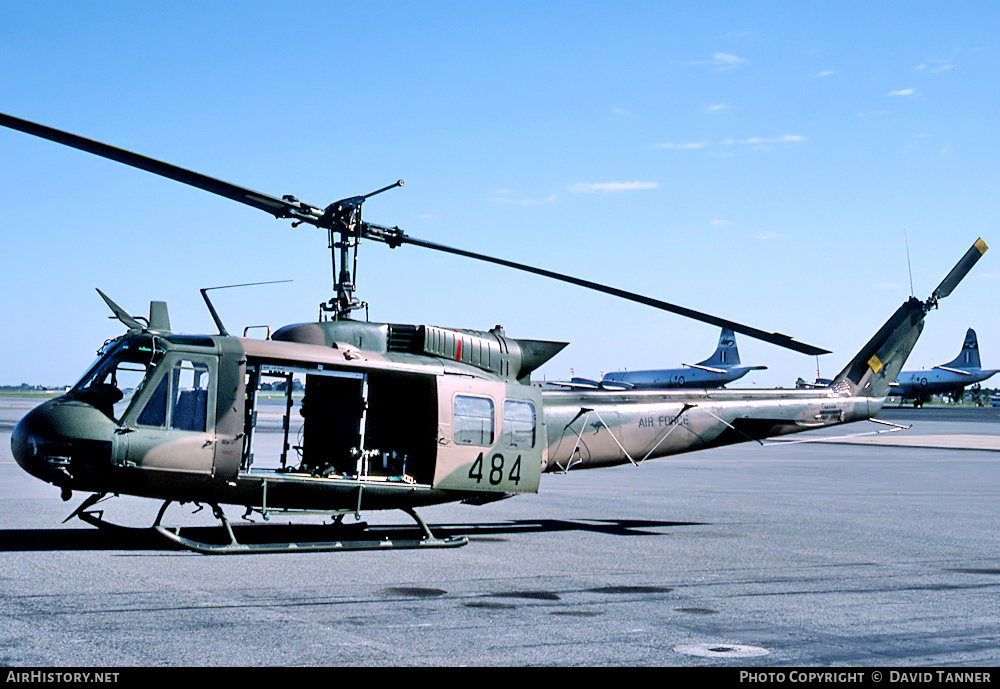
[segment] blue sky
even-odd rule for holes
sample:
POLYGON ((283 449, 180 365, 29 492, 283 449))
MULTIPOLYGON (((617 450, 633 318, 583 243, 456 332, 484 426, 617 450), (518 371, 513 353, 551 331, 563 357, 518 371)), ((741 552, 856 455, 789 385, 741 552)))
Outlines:
MULTIPOLYGON (((999 136, 997 132, 1000 6, 995 3, 342 2, 80 3, 8 0, 0 5, 0 110, 125 148, 273 195, 293 194, 317 207, 405 179, 406 185, 367 202, 364 217, 417 237, 584 277, 791 336, 834 351, 818 362, 823 376, 835 374, 910 293, 907 239, 916 296, 924 298, 979 235, 994 247, 929 322, 906 368, 930 367, 956 356, 968 326, 978 330, 984 366, 1000 366, 999 136)), ((168 301, 175 331, 213 332, 199 287, 291 278, 292 283, 215 293, 227 329, 313 320, 332 288, 325 234, 155 176, 16 132, 0 130, 0 204, 4 207, 0 383, 71 384, 103 341, 122 332, 94 290, 99 287, 132 313, 144 314, 151 299, 168 301)), ((539 372, 549 379, 699 361, 715 348, 717 329, 571 286, 422 249, 363 245, 358 287, 373 320, 483 329, 500 324, 514 337, 571 341, 571 345, 539 372)), ((815 375, 817 360, 740 336, 743 361, 770 367, 743 380, 756 386, 787 386, 815 375)))

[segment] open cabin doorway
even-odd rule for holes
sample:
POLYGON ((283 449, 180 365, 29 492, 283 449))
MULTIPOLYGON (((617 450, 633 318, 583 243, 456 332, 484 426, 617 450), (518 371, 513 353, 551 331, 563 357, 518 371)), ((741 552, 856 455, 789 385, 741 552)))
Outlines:
POLYGON ((396 481, 428 485, 433 481, 437 447, 437 394, 434 376, 380 371, 339 371, 279 365, 250 360, 247 365, 244 447, 241 465, 243 473, 276 472, 303 474, 317 477, 396 481))

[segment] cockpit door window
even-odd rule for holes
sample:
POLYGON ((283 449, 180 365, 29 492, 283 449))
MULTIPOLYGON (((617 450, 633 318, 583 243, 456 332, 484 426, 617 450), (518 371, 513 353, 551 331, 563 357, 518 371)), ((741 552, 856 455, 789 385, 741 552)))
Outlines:
POLYGON ((136 421, 139 425, 146 426, 163 428, 166 424, 166 416, 168 393, 168 376, 163 376, 153 393, 140 414, 138 416, 136 421))
POLYGON ((209 367, 204 363, 187 360, 179 360, 173 365, 168 374, 162 377, 137 418, 136 423, 143 426, 155 427, 194 432, 205 432, 207 427, 207 418, 209 391, 209 367))
POLYGON ((170 429, 205 433, 206 427, 209 376, 206 364, 183 360, 177 363, 173 370, 173 392, 171 400, 170 429))

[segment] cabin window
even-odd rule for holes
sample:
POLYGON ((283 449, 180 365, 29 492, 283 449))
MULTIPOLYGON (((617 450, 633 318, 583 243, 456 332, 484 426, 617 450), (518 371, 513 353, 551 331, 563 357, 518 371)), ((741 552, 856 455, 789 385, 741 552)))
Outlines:
POLYGON ((453 413, 454 433, 454 439, 458 444, 485 446, 492 446, 494 441, 494 408, 493 401, 488 398, 457 395, 454 399, 453 413))
POLYGON ((508 399, 504 401, 503 414, 503 424, 502 439, 505 446, 511 448, 533 448, 535 444, 535 409, 533 404, 527 401, 513 400, 508 399))

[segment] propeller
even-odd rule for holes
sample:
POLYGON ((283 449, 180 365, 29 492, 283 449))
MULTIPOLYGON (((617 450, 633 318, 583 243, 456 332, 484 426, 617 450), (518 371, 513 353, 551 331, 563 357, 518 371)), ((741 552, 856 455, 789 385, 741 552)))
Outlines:
MULTIPOLYGON (((328 230, 331 249, 334 253, 334 273, 337 278, 337 297, 320 309, 335 312, 337 319, 364 305, 353 297, 357 265, 356 252, 358 239, 369 239, 386 243, 392 248, 407 244, 487 262, 546 277, 590 289, 737 332, 744 335, 809 355, 827 354, 828 350, 799 342, 787 335, 766 331, 660 300, 598 283, 492 256, 447 246, 409 236, 396 227, 388 227, 360 220, 360 208, 364 201, 374 195, 403 184, 402 180, 369 194, 343 199, 322 209, 302 202, 293 196, 274 197, 138 154, 43 125, 0 113, 1 125, 129 165, 224 197, 267 212, 280 219, 293 219, 293 225, 305 223, 328 230), (353 273, 346 270, 349 247, 355 250, 353 273), (340 271, 336 265, 336 249, 340 249, 340 271)), ((937 291, 948 290, 937 297, 946 296, 965 272, 955 278, 950 275, 937 291)), ((963 269, 967 272, 976 258, 963 269)))

